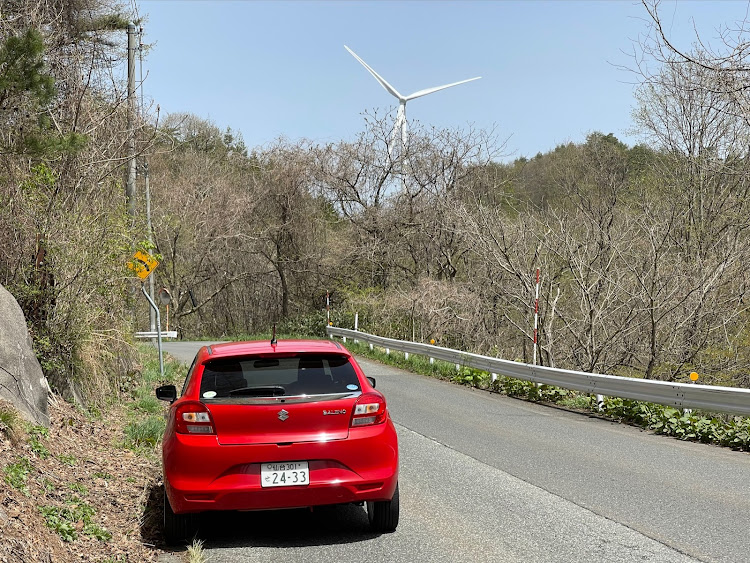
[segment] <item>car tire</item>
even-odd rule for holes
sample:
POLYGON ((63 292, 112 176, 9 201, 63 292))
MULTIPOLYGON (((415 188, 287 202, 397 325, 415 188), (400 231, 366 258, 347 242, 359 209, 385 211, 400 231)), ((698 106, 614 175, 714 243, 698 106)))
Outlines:
POLYGON ((399 520, 399 488, 397 483, 392 499, 389 501, 367 501, 367 507, 368 519, 372 530, 376 532, 392 532, 396 530, 399 520))
POLYGON ((197 531, 198 514, 175 514, 172 509, 165 491, 164 497, 163 508, 164 517, 163 522, 163 527, 165 542, 169 545, 174 545, 178 543, 191 541, 197 531))

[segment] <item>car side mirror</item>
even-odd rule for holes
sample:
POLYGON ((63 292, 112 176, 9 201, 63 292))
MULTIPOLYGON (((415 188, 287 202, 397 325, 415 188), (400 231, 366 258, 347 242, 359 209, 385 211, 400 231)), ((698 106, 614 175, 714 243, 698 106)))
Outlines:
POLYGON ((366 379, 369 381, 373 388, 377 387, 376 386, 376 381, 374 377, 366 376, 366 379))
POLYGON ((169 401, 170 403, 174 402, 177 398, 177 390, 175 385, 165 385, 157 388, 155 392, 156 396, 159 400, 169 401))

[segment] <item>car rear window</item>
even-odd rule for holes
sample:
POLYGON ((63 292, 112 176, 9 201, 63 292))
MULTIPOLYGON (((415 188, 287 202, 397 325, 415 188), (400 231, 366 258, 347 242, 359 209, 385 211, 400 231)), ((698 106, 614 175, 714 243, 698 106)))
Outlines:
POLYGON ((360 390, 358 379, 353 367, 347 357, 326 355, 305 355, 305 356, 281 358, 224 358, 206 362, 201 380, 200 394, 202 398, 290 396, 341 393, 352 393, 360 390))

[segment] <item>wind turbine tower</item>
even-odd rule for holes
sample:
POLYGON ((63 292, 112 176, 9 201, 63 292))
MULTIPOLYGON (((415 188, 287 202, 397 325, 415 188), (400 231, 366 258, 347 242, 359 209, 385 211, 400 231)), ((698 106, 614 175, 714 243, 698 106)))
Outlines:
POLYGON ((401 143, 402 153, 407 141, 406 103, 411 100, 454 86, 480 79, 482 77, 476 77, 445 85, 429 88, 415 92, 407 96, 402 95, 362 59, 347 46, 344 45, 345 49, 367 69, 383 87, 385 90, 398 99, 399 105, 389 148, 389 154, 392 153, 394 141, 400 130, 401 136, 401 143))

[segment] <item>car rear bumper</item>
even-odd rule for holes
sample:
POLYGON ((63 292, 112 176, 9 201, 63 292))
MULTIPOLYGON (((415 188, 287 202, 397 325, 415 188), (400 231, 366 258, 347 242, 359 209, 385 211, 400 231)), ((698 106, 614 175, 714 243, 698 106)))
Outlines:
POLYGON ((352 428, 347 439, 327 442, 313 442, 289 444, 219 445, 215 436, 206 436, 173 434, 164 446, 164 479, 167 496, 175 513, 182 513, 221 510, 258 510, 302 507, 390 499, 393 495, 398 477, 398 450, 395 430, 390 420, 384 424, 371 427, 352 428), (305 461, 309 463, 310 485, 266 488, 261 487, 260 464, 289 461, 305 461))

